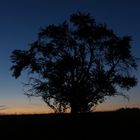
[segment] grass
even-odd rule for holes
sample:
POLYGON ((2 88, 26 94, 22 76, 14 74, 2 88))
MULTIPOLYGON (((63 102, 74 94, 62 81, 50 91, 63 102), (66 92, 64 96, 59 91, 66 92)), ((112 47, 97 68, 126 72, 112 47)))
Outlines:
POLYGON ((135 140, 135 137, 139 136, 140 126, 140 110, 134 109, 121 109, 121 110, 110 112, 98 112, 86 114, 78 114, 78 115, 74 117, 69 114, 54 114, 26 115, 1 115, 0 118, 0 132, 1 136, 8 137, 27 138, 33 138, 31 139, 37 138, 41 139, 42 138, 48 139, 50 138, 57 137, 57 139, 69 139, 67 138, 75 139, 75 137, 81 138, 86 139, 90 139, 92 136, 94 140, 95 137, 101 138, 100 137, 108 138, 112 136, 116 139, 122 137, 126 138, 127 137, 131 137, 135 140))

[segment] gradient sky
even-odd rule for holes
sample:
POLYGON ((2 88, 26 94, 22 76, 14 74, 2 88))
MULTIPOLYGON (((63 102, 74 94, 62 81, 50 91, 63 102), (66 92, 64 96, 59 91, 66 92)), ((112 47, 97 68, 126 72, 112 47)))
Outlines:
MULTIPOLYGON (((32 98, 30 99, 25 96, 23 91, 22 82, 26 82, 26 75, 21 76, 18 80, 14 79, 11 75, 10 69, 11 65, 10 58, 11 52, 15 49, 25 49, 29 47, 28 43, 31 43, 36 40, 37 34, 40 30, 40 28, 54 23, 54 24, 63 22, 66 19, 73 13, 77 11, 89 12, 92 16, 96 19, 97 23, 107 23, 108 27, 113 29, 115 33, 121 36, 126 35, 132 36, 132 49, 133 53, 136 57, 140 57, 140 0, 0 0, 0 82, 0 113, 35 113, 46 112, 51 111, 46 105, 40 98, 32 98)), ((111 98, 107 98, 106 102, 98 106, 95 110, 111 110, 116 109, 120 107, 140 107, 140 93, 139 95, 140 87, 140 83, 134 88, 127 93, 130 97, 129 102, 123 98, 117 97, 111 98)), ((140 69, 134 73, 140 81, 140 69)))

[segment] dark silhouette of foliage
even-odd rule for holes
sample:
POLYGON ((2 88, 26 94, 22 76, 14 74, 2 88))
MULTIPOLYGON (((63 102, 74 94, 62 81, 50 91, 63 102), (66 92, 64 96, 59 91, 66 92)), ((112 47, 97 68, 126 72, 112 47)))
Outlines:
POLYGON ((132 113, 138 112, 136 113, 140 112, 140 108, 136 107, 130 108, 126 107, 128 108, 121 108, 116 111, 121 112, 134 112, 132 113))
POLYGON ((134 57, 131 53, 131 44, 130 46, 131 39, 129 36, 119 37, 110 29, 106 25, 102 24, 97 24, 93 18, 88 14, 79 12, 70 16, 70 19, 58 25, 50 25, 42 29, 38 35, 38 39, 30 46, 29 50, 14 50, 12 53, 11 58, 13 65, 11 68, 12 73, 15 78, 18 78, 23 70, 27 70, 31 76, 29 78, 29 84, 28 82, 29 89, 26 94, 29 96, 41 96, 44 101, 53 109, 57 112, 65 112, 70 106, 71 110, 71 113, 77 113, 88 112, 92 110, 94 106, 104 101, 106 96, 124 95, 121 91, 125 89, 129 90, 130 88, 135 86, 138 80, 131 74, 132 70, 138 68, 134 57))

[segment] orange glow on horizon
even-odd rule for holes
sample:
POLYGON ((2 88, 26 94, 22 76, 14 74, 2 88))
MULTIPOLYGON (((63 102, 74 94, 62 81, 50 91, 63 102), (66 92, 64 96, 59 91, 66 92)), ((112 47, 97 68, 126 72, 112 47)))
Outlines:
POLYGON ((49 108, 47 107, 43 107, 37 106, 39 107, 22 107, 8 108, 4 110, 0 110, 0 114, 46 114, 54 112, 49 108))
MULTIPOLYGON (((45 104, 44 104, 41 102, 34 102, 30 103, 26 102, 26 104, 22 103, 21 104, 14 102, 11 103, 13 104, 7 103, 7 104, 6 108, 0 108, 0 115, 7 114, 43 114, 54 113, 52 109, 45 104)), ((122 108, 131 107, 129 108, 134 107, 139 107, 140 109, 140 103, 135 101, 136 102, 132 102, 116 100, 116 102, 113 102, 109 100, 109 101, 103 103, 98 105, 93 111, 97 112, 100 111, 98 112, 108 111, 112 111, 122 108)), ((68 110, 67 112, 69 112, 68 110)))

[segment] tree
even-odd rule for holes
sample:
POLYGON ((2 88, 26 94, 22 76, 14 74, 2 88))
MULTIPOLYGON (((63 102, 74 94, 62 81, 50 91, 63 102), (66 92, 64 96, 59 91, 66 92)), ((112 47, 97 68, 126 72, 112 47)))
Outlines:
POLYGON ((12 74, 17 79, 21 74, 22 71, 27 70, 29 74, 29 80, 28 84, 29 88, 26 94, 29 96, 41 96, 44 101, 53 109, 57 112, 65 112, 70 106, 72 114, 77 113, 88 112, 92 110, 94 106, 104 101, 106 96, 124 95, 123 90, 128 90, 133 87, 137 84, 137 80, 131 73, 133 69, 136 70, 137 66, 134 55, 132 55, 130 41, 131 43, 131 38, 128 36, 120 37, 114 34, 115 33, 104 24, 97 24, 93 18, 88 14, 79 12, 71 15, 69 20, 65 21, 61 24, 57 25, 50 25, 42 29, 38 35, 38 39, 29 46, 31 47, 27 50, 15 50, 12 52, 11 59, 13 64, 11 68, 12 74))

